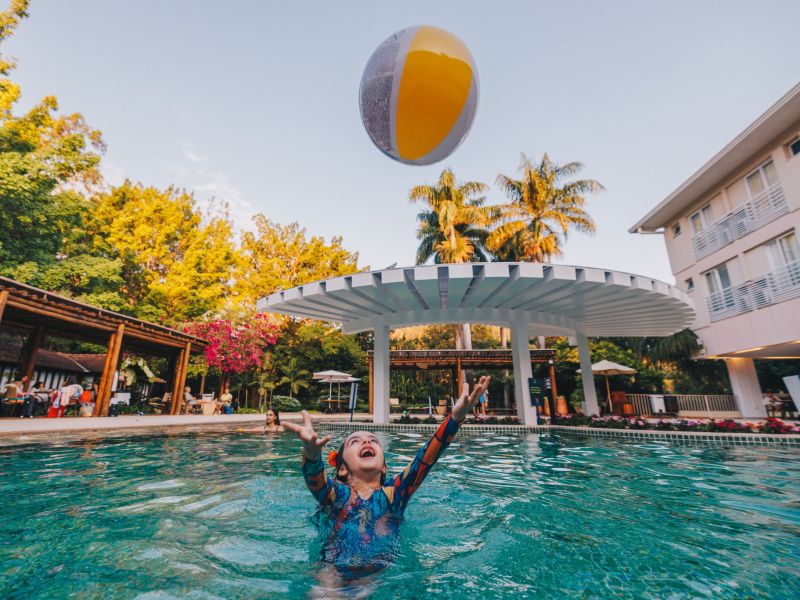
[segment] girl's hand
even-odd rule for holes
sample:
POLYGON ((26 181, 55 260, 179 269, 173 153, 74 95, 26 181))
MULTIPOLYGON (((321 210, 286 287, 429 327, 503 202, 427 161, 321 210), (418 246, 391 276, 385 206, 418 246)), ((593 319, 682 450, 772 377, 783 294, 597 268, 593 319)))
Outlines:
POLYGON ((491 379, 489 376, 482 376, 470 395, 467 385, 461 396, 456 403, 452 412, 453 418, 459 423, 463 422, 466 417, 469 413, 477 404, 480 397, 487 389, 491 379))
POLYGON ((330 434, 318 440, 318 435, 313 426, 310 416, 304 409, 301 413, 303 417, 303 425, 287 422, 282 425, 290 431, 294 432, 301 441, 303 445, 303 455, 308 461, 312 462, 317 460, 321 453, 321 449, 331 438, 330 434))

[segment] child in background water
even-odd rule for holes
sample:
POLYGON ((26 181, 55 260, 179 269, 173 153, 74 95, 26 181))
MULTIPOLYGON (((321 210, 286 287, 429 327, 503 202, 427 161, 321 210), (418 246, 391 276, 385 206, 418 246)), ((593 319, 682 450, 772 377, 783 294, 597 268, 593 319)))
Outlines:
POLYGON ((285 422, 284 427, 296 434, 303 444, 302 472, 307 486, 321 506, 326 536, 322 551, 323 560, 335 566, 342 575, 351 578, 371 573, 390 564, 395 554, 400 522, 408 502, 435 463, 453 439, 459 427, 489 385, 490 377, 482 377, 471 394, 465 392, 431 438, 418 452, 415 458, 402 473, 388 479, 382 447, 376 436, 366 431, 356 431, 347 436, 339 450, 329 453, 329 464, 335 467, 334 479, 325 475, 321 448, 331 439, 329 435, 319 439, 307 412, 303 411, 303 425, 285 422))

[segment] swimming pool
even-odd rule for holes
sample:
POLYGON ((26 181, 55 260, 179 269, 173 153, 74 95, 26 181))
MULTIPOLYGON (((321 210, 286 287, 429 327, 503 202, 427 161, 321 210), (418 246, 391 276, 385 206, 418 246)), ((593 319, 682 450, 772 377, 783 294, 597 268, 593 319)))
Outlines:
MULTIPOLYGON (((434 593, 440 598, 543 597, 745 597, 798 598, 800 587, 800 450, 775 447, 693 447, 557 435, 466 435, 462 432, 409 504, 396 563, 373 578, 367 590, 376 598, 422 598, 434 593)), ((312 515, 316 507, 299 474, 299 443, 291 437, 212 432, 177 435, 120 437, 0 448, 0 598, 246 598, 299 597, 320 592, 319 541, 312 515)), ((393 472, 405 465, 428 434, 379 432, 393 472)))

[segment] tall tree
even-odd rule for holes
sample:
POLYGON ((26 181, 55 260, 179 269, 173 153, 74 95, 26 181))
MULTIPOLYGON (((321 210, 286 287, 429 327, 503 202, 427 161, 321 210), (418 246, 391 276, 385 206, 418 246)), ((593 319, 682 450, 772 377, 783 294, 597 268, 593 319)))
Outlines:
POLYGON ((229 289, 236 257, 231 223, 226 214, 203 214, 190 194, 174 188, 163 190, 127 182, 98 197, 93 211, 91 224, 93 249, 97 254, 121 262, 123 284, 120 290, 131 312, 139 317, 173 324, 194 319, 222 308, 229 289))
MULTIPOLYGON (((100 181, 99 165, 100 155, 105 149, 100 132, 89 127, 80 113, 58 115, 58 102, 52 95, 44 98, 21 116, 15 116, 13 109, 20 96, 20 87, 8 77, 16 66, 13 60, 0 56, 0 230, 3 234, 0 244, 0 273, 39 285, 46 272, 71 255, 79 240, 88 203, 77 191, 95 187, 100 181)), ((0 13, 0 44, 9 37, 27 14, 28 0, 13 0, 9 9, 0 13)))
POLYGON ((296 223, 283 226, 268 219, 261 213, 254 216, 255 232, 244 231, 241 244, 241 259, 237 266, 236 281, 236 295, 245 304, 253 308, 258 299, 282 289, 286 289, 316 280, 351 274, 359 271, 357 254, 343 248, 341 237, 334 237, 327 243, 323 237, 314 236, 308 239, 305 230, 296 223))
POLYGON ((417 215, 418 224, 417 237, 420 241, 417 252, 416 263, 422 265, 432 258, 435 263, 460 263, 486 260, 484 246, 488 232, 486 228, 491 220, 489 210, 483 206, 485 202, 483 195, 488 189, 487 184, 471 181, 458 183, 452 170, 444 169, 435 185, 420 185, 413 188, 408 195, 411 202, 425 202, 427 206, 417 215))
MULTIPOLYGON (((418 224, 417 237, 420 241, 417 252, 416 263, 423 264, 433 257, 434 263, 460 263, 486 260, 484 248, 491 216, 490 210, 484 207, 485 199, 483 195, 489 188, 486 184, 474 181, 458 182, 452 170, 448 168, 442 171, 435 185, 420 185, 413 188, 408 195, 411 202, 425 202, 426 206, 417 216, 418 224)), ((472 349, 470 325, 466 324, 455 324, 455 344, 457 349, 472 349)))
POLYGON ((521 260, 544 262, 562 254, 564 242, 571 230, 591 233, 595 232, 595 223, 585 209, 586 195, 604 190, 600 183, 591 179, 571 180, 583 167, 582 163, 572 162, 561 165, 554 163, 546 153, 537 165, 523 154, 519 169, 523 176, 518 180, 502 174, 498 175, 497 182, 511 202, 501 207, 497 226, 487 238, 487 247, 491 252, 521 260))

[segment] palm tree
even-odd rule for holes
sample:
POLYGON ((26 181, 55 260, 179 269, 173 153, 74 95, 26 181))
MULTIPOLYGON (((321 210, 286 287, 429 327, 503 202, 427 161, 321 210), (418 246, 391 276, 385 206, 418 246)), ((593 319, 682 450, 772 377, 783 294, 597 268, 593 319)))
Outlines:
POLYGON ((524 260, 542 262, 562 254, 563 243, 572 229, 592 234, 595 230, 594 221, 584 208, 586 194, 602 191, 604 187, 597 181, 590 179, 566 181, 584 167, 580 162, 571 162, 563 165, 555 164, 545 152, 540 163, 535 165, 526 155, 522 154, 520 168, 523 177, 517 180, 500 173, 496 181, 511 202, 500 207, 499 224, 491 233, 486 242, 487 248, 493 253, 524 260))
POLYGON ((417 264, 423 264, 433 257, 434 263, 460 263, 486 260, 484 245, 488 233, 486 229, 490 221, 490 213, 483 205, 486 199, 481 195, 488 190, 487 184, 471 181, 462 183, 457 181, 452 169, 445 169, 434 186, 422 185, 412 188, 408 196, 411 202, 424 201, 428 205, 416 216, 419 224, 417 235, 420 242, 417 252, 417 264))
POLYGON ((289 397, 291 398, 300 391, 300 389, 309 387, 310 383, 306 380, 311 374, 308 370, 300 367, 296 357, 291 357, 280 369, 283 375, 277 383, 277 387, 289 383, 289 397))
MULTIPOLYGON (((489 234, 486 228, 491 222, 491 211, 483 205, 485 201, 483 194, 489 189, 486 184, 474 181, 462 182, 457 181, 453 171, 449 168, 442 171, 436 184, 415 186, 409 193, 410 202, 424 201, 427 205, 417 216, 418 224, 417 237, 420 241, 416 259, 417 264, 423 264, 432 258, 436 264, 449 263, 460 263, 486 260, 484 249, 486 240, 489 234)), ((455 326, 456 349, 471 349, 471 334, 469 324, 455 326)))

